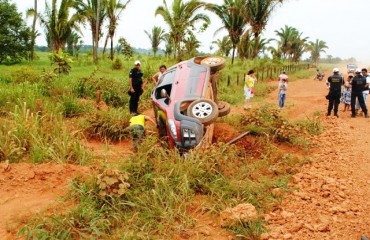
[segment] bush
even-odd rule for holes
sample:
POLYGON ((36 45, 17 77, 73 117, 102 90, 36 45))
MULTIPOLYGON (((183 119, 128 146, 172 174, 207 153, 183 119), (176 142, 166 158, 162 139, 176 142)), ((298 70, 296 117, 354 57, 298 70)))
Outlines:
POLYGON ((40 77, 40 73, 33 69, 34 68, 26 67, 22 67, 17 70, 13 72, 12 71, 11 77, 12 75, 12 82, 17 83, 22 83, 27 82, 34 83, 39 81, 40 77))
POLYGON ((113 63, 112 64, 112 69, 117 70, 121 70, 122 68, 122 63, 121 59, 117 57, 113 63))
POLYGON ((121 82, 113 79, 99 78, 90 77, 86 78, 81 78, 74 87, 74 91, 78 97, 83 98, 90 98, 95 99, 96 93, 97 90, 101 90, 103 94, 102 100, 107 104, 116 107, 120 107, 124 105, 124 104, 128 102, 128 96, 127 92, 128 86, 124 87, 126 86, 121 82))
POLYGON ((102 140, 108 140, 115 141, 120 140, 129 136, 129 131, 125 130, 129 125, 130 113, 125 109, 120 108, 116 109, 113 108, 108 111, 97 111, 87 118, 83 124, 84 126, 84 130, 85 134, 89 137, 96 137, 102 140))

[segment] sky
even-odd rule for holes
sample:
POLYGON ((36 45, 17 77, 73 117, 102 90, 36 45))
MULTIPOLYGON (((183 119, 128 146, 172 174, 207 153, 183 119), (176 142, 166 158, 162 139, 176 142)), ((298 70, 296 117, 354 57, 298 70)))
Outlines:
MULTIPOLYGON (((278 6, 273 13, 263 34, 265 38, 276 38, 275 31, 287 25, 296 28, 312 41, 319 39, 325 41, 329 47, 323 55, 330 55, 344 59, 354 57, 358 60, 365 62, 370 60, 370 0, 288 0, 283 4, 278 6)), ((115 43, 122 35, 134 48, 151 48, 150 40, 143 30, 150 32, 154 26, 160 26, 165 29, 168 29, 161 16, 155 16, 154 14, 157 7, 163 4, 163 0, 131 0, 127 7, 122 13, 115 39, 115 43)), ((209 27, 205 32, 196 34, 198 40, 202 42, 201 51, 210 52, 210 48, 211 42, 228 34, 222 31, 214 36, 215 31, 223 25, 216 15, 207 11, 206 13, 211 19, 211 23, 209 27)), ((11 0, 11 2, 16 4, 20 12, 25 16, 26 9, 33 7, 33 0, 11 0)), ((88 26, 83 32, 83 40, 85 44, 92 44, 90 30, 88 26)), ((36 44, 41 45, 46 45, 45 37, 42 35, 36 39, 36 44)), ((224 0, 205 0, 203 1, 217 4, 222 4, 224 0)), ((39 0, 39 10, 42 12, 44 8, 44 0, 39 0)), ((172 0, 167 0, 168 7, 172 4, 172 0)), ((105 38, 99 43, 101 47, 104 43, 105 38)), ((43 33, 42 27, 39 27, 39 32, 43 33)), ((31 18, 26 22, 31 25, 31 18)))

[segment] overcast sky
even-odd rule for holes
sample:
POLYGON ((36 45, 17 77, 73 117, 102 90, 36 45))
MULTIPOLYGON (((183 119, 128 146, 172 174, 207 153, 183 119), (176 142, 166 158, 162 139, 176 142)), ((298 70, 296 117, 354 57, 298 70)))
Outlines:
MULTIPOLYGON (((264 32, 264 38, 275 38, 274 31, 284 27, 284 25, 292 26, 303 32, 303 36, 309 37, 312 42, 317 38, 326 42, 329 47, 327 54, 336 57, 347 58, 354 57, 359 60, 365 61, 370 61, 370 0, 288 0, 283 4, 276 8, 264 32)), ((116 35, 115 42, 121 36, 125 37, 132 46, 138 48, 150 48, 150 42, 144 30, 150 32, 153 26, 161 26, 166 29, 166 26, 161 16, 154 17, 155 10, 158 6, 163 5, 163 0, 131 0, 126 10, 123 11, 116 35)), ((226 35, 226 32, 222 32, 214 37, 214 32, 223 25, 216 15, 207 12, 211 19, 211 24, 207 31, 203 33, 197 34, 198 39, 202 42, 202 46, 200 50, 208 52, 212 41, 226 35)), ((26 9, 33 7, 33 1, 29 0, 11 0, 11 2, 16 3, 19 11, 25 14, 26 9)), ((84 36, 83 40, 85 44, 92 44, 89 29, 83 31, 84 36)), ((37 38, 37 45, 47 45, 43 35, 37 38)), ((223 0, 206 0, 206 2, 210 2, 218 4, 222 4, 223 0)), ((41 12, 44 8, 44 1, 40 0, 39 6, 41 12)), ((166 0, 169 6, 172 4, 172 0, 166 0)), ((31 19, 29 19, 27 24, 31 25, 31 19)), ((39 32, 44 32, 40 27, 39 32)), ((103 39, 99 45, 103 45, 103 39)))

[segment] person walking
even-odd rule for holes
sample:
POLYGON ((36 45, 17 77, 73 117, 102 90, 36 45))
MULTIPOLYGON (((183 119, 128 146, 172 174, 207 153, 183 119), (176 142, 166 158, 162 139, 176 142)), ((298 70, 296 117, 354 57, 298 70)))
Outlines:
POLYGON ((354 118, 356 117, 356 109, 355 107, 356 103, 356 99, 357 99, 362 110, 364 114, 364 117, 367 118, 369 117, 362 93, 366 86, 367 87, 369 86, 366 82, 366 78, 361 75, 361 71, 360 69, 356 69, 356 74, 353 79, 351 83, 352 92, 351 97, 351 109, 352 113, 351 117, 354 118))
POLYGON ((288 87, 287 79, 283 78, 281 82, 280 81, 278 86, 279 88, 278 100, 280 109, 283 109, 284 107, 286 96, 287 87, 288 87))
POLYGON ((284 81, 282 80, 285 79, 287 84, 288 80, 288 75, 287 75, 285 70, 284 69, 280 75, 279 74, 278 81, 280 82, 284 81))
POLYGON ((143 85, 143 79, 142 81, 143 74, 141 70, 141 65, 140 61, 135 61, 134 66, 135 67, 130 70, 129 77, 129 84, 130 88, 128 94, 129 92, 130 97, 129 104, 129 109, 131 114, 138 114, 138 104, 141 96, 143 92, 142 83, 143 85))
POLYGON ((353 78, 353 76, 351 75, 349 75, 344 85, 343 91, 342 94, 341 101, 344 105, 344 109, 343 112, 347 111, 345 110, 350 110, 351 102, 351 94, 352 90, 351 89, 350 84, 353 78))
POLYGON ((142 140, 145 136, 145 124, 148 120, 150 122, 155 126, 157 126, 156 122, 150 117, 146 115, 140 114, 136 114, 136 115, 130 118, 130 121, 129 119, 130 124, 128 128, 129 131, 132 136, 132 147, 134 152, 137 152, 138 148, 138 146, 141 142, 142 140))
POLYGON ((250 101, 251 96, 252 98, 252 89, 254 86, 255 77, 254 76, 254 71, 252 70, 250 70, 246 76, 245 79, 244 90, 245 102, 244 109, 246 110, 250 108, 251 108, 250 101))
POLYGON ((343 77, 339 74, 339 69, 334 67, 333 71, 333 75, 331 75, 328 79, 326 83, 329 89, 329 92, 327 97, 329 101, 327 113, 327 116, 330 116, 333 109, 334 107, 334 115, 335 117, 339 117, 338 112, 338 107, 340 102, 341 92, 341 87, 344 83, 343 77))
POLYGON ((154 76, 153 74, 152 79, 155 85, 157 85, 158 82, 160 78, 166 70, 167 69, 165 65, 161 65, 159 68, 159 72, 157 72, 154 76))

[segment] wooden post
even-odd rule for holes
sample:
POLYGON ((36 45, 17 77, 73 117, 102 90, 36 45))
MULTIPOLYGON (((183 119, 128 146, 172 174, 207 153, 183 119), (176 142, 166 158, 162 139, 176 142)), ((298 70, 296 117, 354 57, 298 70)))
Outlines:
POLYGON ((237 74, 237 87, 239 84, 239 74, 237 74))
POLYGON ((37 114, 37 115, 41 116, 42 114, 43 109, 42 108, 42 100, 40 99, 36 99, 37 114))
POLYGON ((230 86, 230 75, 228 75, 227 80, 228 78, 227 82, 227 86, 230 86))

